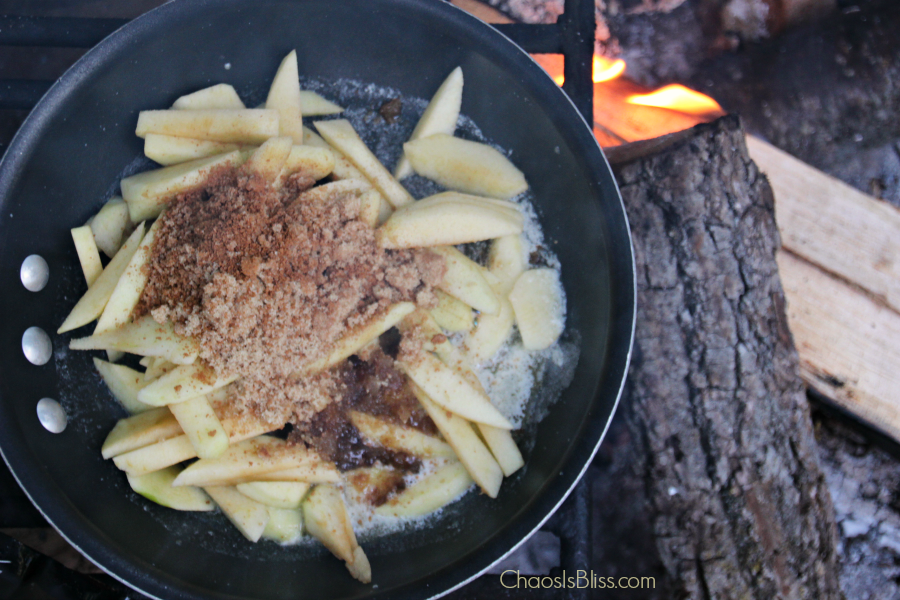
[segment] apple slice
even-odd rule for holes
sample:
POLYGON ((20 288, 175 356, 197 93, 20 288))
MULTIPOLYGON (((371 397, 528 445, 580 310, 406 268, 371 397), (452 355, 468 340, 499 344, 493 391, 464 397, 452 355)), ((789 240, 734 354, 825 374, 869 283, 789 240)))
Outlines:
MULTIPOLYGON (((432 98, 410 137, 410 141, 431 136, 438 133, 452 135, 455 131, 460 111, 464 81, 462 69, 458 67, 451 72, 438 89, 432 98)), ((395 170, 395 177, 399 180, 410 175, 414 172, 404 152, 395 170)))
POLYGON ((119 249, 132 227, 127 205, 121 197, 116 196, 109 200, 92 219, 90 225, 98 248, 109 257, 113 257, 119 249))
POLYGON ((146 368, 144 375, 144 379, 148 383, 177 368, 177 365, 161 357, 145 357, 152 361, 146 368))
POLYGON ((180 474, 174 485, 227 485, 254 480, 258 475, 290 469, 307 469, 311 481, 333 481, 339 479, 339 473, 334 465, 323 460, 316 452, 301 445, 288 446, 283 440, 269 436, 260 436, 230 446, 221 456, 213 459, 201 459, 191 465, 180 474))
POLYGON ((289 53, 282 61, 273 79, 266 101, 266 108, 276 110, 279 117, 279 124, 278 135, 290 137, 298 145, 303 144, 303 131, 301 99, 297 58, 296 50, 289 53))
POLYGON ((141 413, 155 408, 141 402, 137 398, 138 392, 148 384, 143 374, 126 366, 104 361, 95 357, 92 361, 112 394, 130 414, 141 413))
POLYGON ((182 402, 170 404, 169 409, 174 416, 195 449, 198 457, 202 459, 209 459, 218 457, 228 448, 229 444, 227 435, 221 423, 217 417, 207 397, 203 395, 182 402))
POLYGON ((430 474, 388 501, 375 509, 375 513, 384 516, 407 518, 422 516, 433 512, 454 501, 466 492, 474 482, 462 463, 455 461, 430 474))
POLYGON ((344 108, 326 99, 317 93, 312 91, 299 90, 299 101, 302 115, 307 117, 318 116, 322 116, 340 113, 344 111, 344 108))
POLYGON ((469 420, 511 430, 513 425, 493 406, 483 390, 475 386, 457 370, 446 365, 440 360, 427 352, 423 352, 412 358, 402 358, 395 364, 435 402, 444 408, 469 420))
POLYGON ((415 304, 408 302, 402 302, 392 305, 386 312, 376 315, 373 319, 359 327, 352 329, 343 337, 336 342, 328 354, 308 364, 303 371, 307 375, 318 373, 340 362, 354 354, 363 347, 400 322, 404 317, 415 309, 415 304))
POLYGON ((528 270, 518 278, 508 298, 513 308, 524 347, 529 350, 541 350, 554 344, 564 330, 565 316, 565 300, 557 271, 547 268, 528 270))
POLYGON ((138 226, 125 243, 75 306, 57 331, 58 334, 78 328, 98 318, 102 313, 120 278, 137 250, 144 233, 144 227, 143 223, 138 226))
POLYGON ((283 481, 285 482, 252 482, 237 484, 237 490, 252 499, 268 506, 283 509, 298 509, 312 484, 304 482, 283 481))
POLYGON ((269 520, 269 512, 265 506, 248 498, 237 491, 233 486, 211 486, 202 488, 216 503, 225 515, 246 538, 253 542, 257 542, 262 535, 269 520))
MULTIPOLYGON (((496 315, 484 314, 479 315, 475 329, 471 331, 464 341, 469 355, 475 363, 480 363, 492 358, 511 335, 515 322, 515 315, 510 301, 501 293, 496 294, 501 308, 496 315)), ((496 293, 497 288, 493 288, 496 293)))
POLYGON ((130 321, 131 314, 143 291, 149 276, 145 266, 149 262, 156 233, 162 223, 162 219, 157 219, 147 232, 125 270, 122 274, 101 315, 93 334, 100 334, 114 329, 130 321))
POLYGON ((334 153, 330 149, 316 147, 308 145, 294 145, 289 152, 279 176, 277 185, 292 174, 299 172, 315 180, 319 180, 329 175, 333 171, 335 163, 334 153))
POLYGON ((69 346, 72 350, 116 350, 146 356, 162 357, 176 364, 184 365, 193 363, 199 352, 199 346, 196 340, 181 336, 175 332, 170 321, 163 325, 157 324, 149 314, 133 322, 104 333, 71 340, 69 346))
POLYGON ((161 406, 181 402, 207 394, 236 380, 238 376, 219 377, 211 368, 198 364, 181 366, 155 380, 142 389, 138 394, 138 399, 142 402, 154 406, 161 406))
POLYGON ((262 534, 263 538, 270 539, 282 544, 290 544, 300 539, 303 533, 303 519, 302 512, 298 509, 287 509, 268 506, 269 519, 262 534))
POLYGON ((430 202, 426 199, 398 210, 378 229, 377 239, 384 248, 404 248, 452 245, 486 240, 508 235, 517 235, 523 231, 524 218, 518 211, 484 201, 474 202, 464 198, 447 198, 430 202))
POLYGON ((523 173, 510 162, 504 155, 494 148, 482 143, 461 139, 442 133, 404 143, 404 152, 416 173, 433 180, 447 188, 473 194, 503 199, 509 199, 527 190, 528 185, 523 173))
POLYGON ((227 153, 241 148, 240 144, 195 139, 157 134, 149 134, 145 137, 144 148, 145 156, 164 166, 174 165, 193 160, 227 153))
POLYGON ((363 583, 369 583, 371 579, 371 571, 367 558, 357 542, 343 498, 339 490, 329 485, 317 485, 303 504, 304 522, 309 533, 318 539, 336 556, 345 562, 352 575, 363 583))
POLYGON ((163 469, 190 459, 196 457, 196 452, 186 435, 179 435, 113 457, 113 461, 116 467, 132 475, 140 476, 163 469))
MULTIPOLYGON (((178 194, 199 186, 205 181, 210 171, 219 166, 241 164, 246 158, 242 151, 236 150, 229 153, 195 160, 159 169, 144 172, 122 179, 121 184, 122 196, 128 204, 130 219, 135 222, 158 217, 167 203, 178 194)), ((182 111, 188 113, 194 111, 182 111)))
POLYGON ((501 307, 500 300, 485 276, 485 272, 483 268, 453 247, 438 247, 431 250, 444 258, 446 267, 445 275, 438 288, 484 314, 498 314, 501 307))
POLYGON ((438 298, 438 305, 430 311, 431 315, 442 329, 453 332, 468 331, 474 327, 474 316, 471 307, 458 299, 440 290, 436 290, 436 294, 438 298))
POLYGON ((279 135, 279 111, 264 109, 205 109, 203 110, 153 110, 140 112, 135 134, 142 139, 151 133, 204 140, 249 144, 260 144, 270 138, 279 135))
POLYGON ((339 180, 351 179, 369 182, 366 176, 358 169, 340 152, 334 148, 320 136, 315 132, 304 126, 304 145, 331 150, 334 153, 335 163, 333 174, 334 179, 339 180))
POLYGON ((175 465, 158 471, 141 476, 127 474, 128 481, 133 490, 153 502, 172 509, 184 511, 204 512, 214 510, 215 504, 200 488, 186 487, 174 488, 170 485, 181 469, 175 465))
POLYGON ((441 433, 454 450, 471 477, 489 497, 496 498, 503 479, 503 473, 499 465, 489 450, 479 438, 469 422, 435 403, 424 390, 416 385, 412 385, 413 391, 441 433))
POLYGON ((455 458, 455 454, 449 445, 438 439, 411 428, 398 425, 358 411, 349 411, 350 421, 364 437, 384 447, 422 457, 431 458, 455 458))
POLYGON ((501 468, 505 476, 509 476, 525 465, 521 452, 513 439, 510 431, 478 423, 477 427, 482 436, 501 468))
POLYGON ((367 147, 348 121, 339 118, 339 120, 319 121, 315 123, 317 130, 326 141, 349 159, 357 169, 361 171, 395 209, 414 202, 413 198, 409 193, 390 173, 367 147))
POLYGON ((245 106, 232 86, 227 84, 219 84, 179 97, 172 106, 173 109, 182 110, 223 109, 244 109, 245 106))
POLYGON ((292 149, 293 142, 291 137, 284 136, 270 138, 251 154, 245 165, 250 171, 257 174, 269 182, 274 182, 279 176, 292 149))
POLYGON ((492 274, 497 277, 497 293, 504 295, 509 293, 517 279, 526 269, 526 263, 521 235, 510 235, 498 238, 493 241, 489 251, 487 267, 492 274))
POLYGON ((182 430, 178 422, 167 408, 156 408, 118 421, 105 440, 101 449, 101 453, 104 459, 109 459, 121 454, 132 451, 181 434, 182 430))
POLYGON ((71 229, 71 233, 82 270, 88 287, 92 285, 102 273, 103 269, 98 249, 90 225, 83 226, 71 229))

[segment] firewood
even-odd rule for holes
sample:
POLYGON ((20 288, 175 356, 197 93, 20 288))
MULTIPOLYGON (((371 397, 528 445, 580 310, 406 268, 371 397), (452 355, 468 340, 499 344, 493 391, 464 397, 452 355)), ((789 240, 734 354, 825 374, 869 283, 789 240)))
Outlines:
POLYGON ((807 401, 784 311, 784 299, 774 255, 778 244, 771 188, 748 156, 738 118, 726 117, 638 148, 621 147, 609 152, 631 223, 637 261, 638 309, 634 356, 622 409, 635 444, 633 468, 652 534, 674 598, 841 598, 834 518, 829 493, 818 466, 807 401))

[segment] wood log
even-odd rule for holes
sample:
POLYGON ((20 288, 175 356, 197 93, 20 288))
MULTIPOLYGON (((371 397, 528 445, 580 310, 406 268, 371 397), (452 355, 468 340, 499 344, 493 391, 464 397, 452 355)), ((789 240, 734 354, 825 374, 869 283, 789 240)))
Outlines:
POLYGON ((608 151, 632 224, 638 273, 638 314, 633 363, 621 409, 635 443, 633 469, 644 488, 649 525, 674 596, 698 598, 841 598, 833 508, 817 459, 806 398, 784 312, 784 298, 774 257, 778 242, 771 188, 749 157, 737 117, 728 117, 637 147, 628 145, 608 151))

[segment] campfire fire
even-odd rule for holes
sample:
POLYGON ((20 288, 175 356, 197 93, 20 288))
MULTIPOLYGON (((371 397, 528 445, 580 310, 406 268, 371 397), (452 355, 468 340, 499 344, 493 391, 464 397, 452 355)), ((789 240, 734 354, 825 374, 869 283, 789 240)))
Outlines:
MULTIPOLYGON (((594 103, 594 131, 601 146, 610 147, 623 143, 653 138, 686 129, 700 123, 710 121, 725 114, 720 105, 710 97, 678 84, 673 84, 654 90, 639 85, 623 76, 626 70, 626 64, 624 60, 595 55, 593 61, 594 103)), ((558 55, 539 55, 532 55, 559 86, 564 82, 562 57, 558 55)))

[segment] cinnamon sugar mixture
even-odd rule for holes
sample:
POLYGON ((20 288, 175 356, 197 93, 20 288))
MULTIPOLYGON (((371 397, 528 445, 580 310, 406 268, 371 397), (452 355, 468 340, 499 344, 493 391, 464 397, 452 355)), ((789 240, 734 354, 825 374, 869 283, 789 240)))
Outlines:
POLYGON ((433 287, 439 283, 445 269, 442 258, 423 250, 385 250, 376 244, 373 229, 358 219, 360 207, 355 194, 309 194, 310 179, 296 174, 279 190, 254 174, 230 167, 213 171, 203 187, 180 196, 167 207, 151 253, 148 281, 136 311, 138 315, 149 312, 160 324, 170 319, 178 333, 201 340, 200 358, 221 376, 240 375, 234 397, 256 416, 271 424, 304 423, 343 393, 335 369, 306 380, 293 376, 307 363, 328 351, 347 330, 360 326, 396 302, 412 301, 429 308, 437 304, 433 287))

